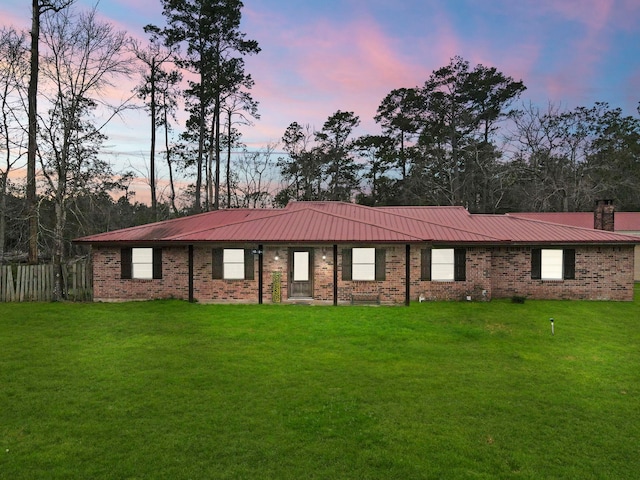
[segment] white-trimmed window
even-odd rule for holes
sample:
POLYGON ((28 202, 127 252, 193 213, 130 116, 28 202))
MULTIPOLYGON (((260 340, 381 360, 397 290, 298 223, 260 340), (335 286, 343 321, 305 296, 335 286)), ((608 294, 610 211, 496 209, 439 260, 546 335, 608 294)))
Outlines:
POLYGON ((233 248, 214 248, 212 251, 212 279, 237 280, 254 280, 254 256, 251 249, 233 248))
POLYGON ((386 250, 382 248, 366 247, 359 247, 355 248, 347 248, 342 251, 342 280, 347 281, 384 281, 386 278, 386 250))
POLYGON ((367 281, 371 281, 375 280, 376 251, 375 248, 352 248, 352 280, 367 281))
POLYGON ((293 281, 301 281, 305 282, 309 281, 309 269, 310 253, 307 251, 294 251, 293 254, 293 281))
POLYGON ((121 248, 121 279, 162 279, 162 248, 139 248, 141 247, 131 248, 121 248))
POLYGON ((454 248, 434 248, 432 251, 431 280, 436 281, 454 281, 454 267, 455 265, 454 248))
POLYGON ((244 279, 245 269, 245 253, 244 249, 224 249, 223 254, 223 278, 230 280, 244 279))
POLYGON ((132 248, 132 278, 137 279, 153 279, 153 248, 132 248))
POLYGON ((576 273, 576 260, 575 249, 550 248, 550 249, 533 248, 531 251, 531 278, 545 280, 558 280, 575 279, 576 273))
POLYGON ((541 278, 549 280, 559 280, 563 279, 563 251, 559 249, 541 249, 541 278))
POLYGON ((457 281, 466 281, 466 248, 427 248, 421 250, 421 272, 420 277, 422 281, 440 281, 444 282, 457 281))

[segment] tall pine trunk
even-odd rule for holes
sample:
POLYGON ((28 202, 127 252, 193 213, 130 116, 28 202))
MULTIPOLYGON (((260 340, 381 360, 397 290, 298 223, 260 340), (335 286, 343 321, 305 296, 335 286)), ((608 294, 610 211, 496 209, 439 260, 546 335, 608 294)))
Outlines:
POLYGON ((28 140, 27 163, 26 196, 28 224, 29 231, 28 240, 29 245, 28 256, 28 262, 35 265, 38 261, 38 224, 36 190, 36 176, 35 172, 37 144, 37 102, 39 58, 40 12, 39 0, 32 0, 32 15, 30 63, 30 77, 28 87, 28 140))

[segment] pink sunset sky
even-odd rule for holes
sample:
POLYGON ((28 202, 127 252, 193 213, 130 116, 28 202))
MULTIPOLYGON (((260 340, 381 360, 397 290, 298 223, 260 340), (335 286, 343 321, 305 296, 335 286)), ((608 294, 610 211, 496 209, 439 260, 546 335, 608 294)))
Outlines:
MULTIPOLYGON (((433 70, 448 64, 451 57, 459 55, 471 63, 495 67, 505 74, 523 82, 528 87, 521 100, 545 108, 550 101, 567 108, 592 105, 597 101, 605 101, 631 115, 635 114, 640 96, 640 2, 635 0, 262 0, 245 0, 241 30, 260 44, 261 53, 246 60, 246 70, 256 80, 252 94, 259 103, 260 120, 243 130, 243 141, 252 148, 279 141, 287 126, 294 121, 319 129, 327 118, 338 110, 352 111, 362 119, 361 133, 380 133, 373 117, 382 99, 394 88, 421 86, 433 70)), ((165 25, 160 2, 156 0, 101 0, 97 7, 100 17, 135 37, 145 41, 144 24, 165 25)), ((148 155, 148 120, 144 112, 132 112, 108 127, 108 148, 118 160, 139 161, 148 155)), ((0 6, 0 22, 28 30, 30 23, 29 3, 3 0, 0 6)), ((119 82, 125 96, 137 80, 119 82)), ((87 0, 76 0, 76 8, 89 8, 95 3, 87 0)))

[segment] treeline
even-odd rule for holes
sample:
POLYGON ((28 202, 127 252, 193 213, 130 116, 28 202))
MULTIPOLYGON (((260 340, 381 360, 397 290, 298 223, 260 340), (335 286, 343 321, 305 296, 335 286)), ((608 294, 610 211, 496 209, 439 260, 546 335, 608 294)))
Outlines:
MULTIPOLYGON (((63 239, 65 246, 65 258, 84 256, 88 253, 86 247, 73 245, 71 240, 82 236, 153 222, 155 217, 149 205, 129 199, 124 195, 116 200, 110 195, 105 193, 92 193, 77 197, 67 205, 67 221, 63 239)), ((5 197, 6 230, 3 252, 4 261, 8 263, 27 262, 28 242, 28 222, 24 190, 12 188, 5 197)), ((39 241, 40 261, 50 263, 55 239, 53 235, 55 227, 55 204, 49 199, 39 196, 39 241)), ((163 218, 169 218, 168 205, 163 205, 161 214, 163 218)))
POLYGON ((355 200, 366 205, 462 205, 477 213, 495 213, 513 211, 590 211, 596 199, 614 199, 619 210, 640 210, 640 120, 604 103, 567 110, 551 104, 544 109, 518 101, 526 86, 494 69, 479 64, 473 68, 462 58, 454 57, 448 65, 434 71, 421 87, 394 89, 380 102, 375 119, 382 129, 380 134, 355 137, 354 132, 361 120, 352 112, 336 111, 317 132, 294 121, 281 139, 287 155, 277 163, 287 186, 275 195, 275 203, 282 205, 291 200, 355 200))
POLYGON ((257 101, 250 94, 255 81, 245 70, 244 57, 260 53, 259 44, 240 31, 241 0, 161 0, 166 25, 146 25, 147 42, 136 41, 99 19, 96 11, 73 11, 73 0, 35 0, 31 24, 37 24, 42 51, 35 50, 28 33, 5 27, 0 32, 0 259, 26 257, 31 263, 46 257, 59 264, 64 257, 79 253, 69 240, 76 237, 202 211, 224 208, 283 206, 293 200, 339 200, 374 205, 462 205, 475 212, 592 210, 595 199, 614 199, 619 210, 640 210, 640 120, 604 103, 569 110, 557 105, 535 106, 522 100, 527 86, 492 67, 471 64, 458 56, 432 72, 422 85, 393 89, 380 101, 375 118, 380 131, 361 135, 361 119, 355 112, 338 110, 318 129, 297 118, 284 132, 280 144, 251 152, 243 146, 242 136, 259 117, 257 101), (142 174, 123 171, 106 159, 104 126, 133 106, 149 112, 149 153, 145 179, 151 192, 149 206, 131 194, 131 182, 142 174), (130 96, 116 102, 107 94, 126 78, 138 82, 130 96), (32 73, 34 58, 40 65, 35 86, 32 73), (184 126, 177 121, 179 111, 184 110, 184 126), (26 179, 15 175, 26 166, 26 179), (159 186, 158 171, 168 180, 159 186))

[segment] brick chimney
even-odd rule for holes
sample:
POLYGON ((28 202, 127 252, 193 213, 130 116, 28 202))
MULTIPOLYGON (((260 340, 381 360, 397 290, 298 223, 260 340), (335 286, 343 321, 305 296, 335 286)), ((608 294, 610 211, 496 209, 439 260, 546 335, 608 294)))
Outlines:
POLYGON ((594 214, 594 229, 610 231, 614 231, 614 212, 615 208, 613 200, 597 200, 596 202, 594 214))

